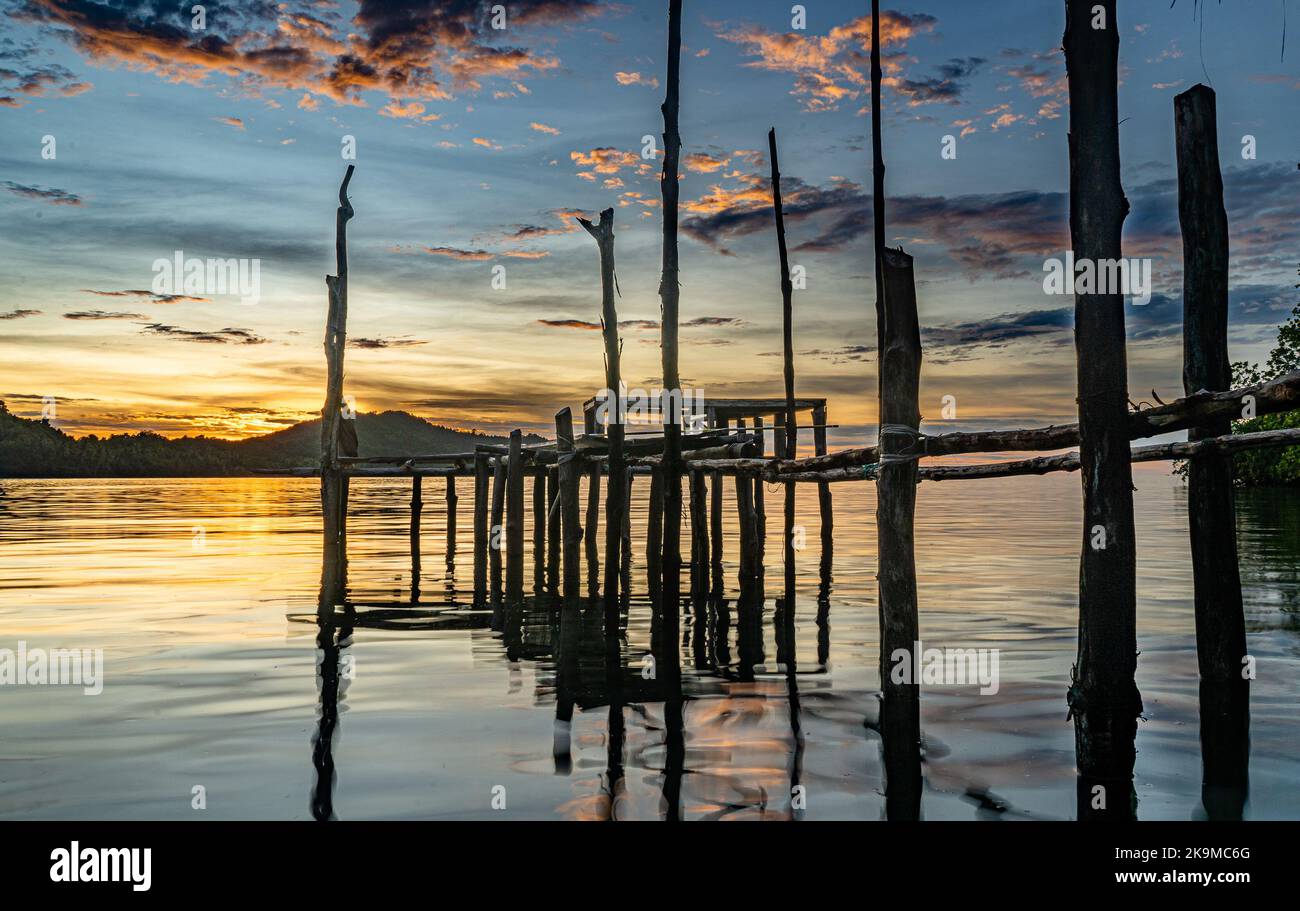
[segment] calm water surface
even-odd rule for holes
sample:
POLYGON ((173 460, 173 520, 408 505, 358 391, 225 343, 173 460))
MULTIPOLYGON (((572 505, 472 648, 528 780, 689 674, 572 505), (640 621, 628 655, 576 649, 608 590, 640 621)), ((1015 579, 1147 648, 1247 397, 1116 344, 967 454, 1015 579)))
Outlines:
MULTIPOLYGON (((863 721, 876 716, 878 680, 872 484, 837 485, 833 585, 820 613, 816 490, 799 486, 799 519, 809 530, 799 558, 795 687, 778 668, 773 600, 745 619, 728 591, 723 610, 683 608, 680 629, 684 754, 670 761, 664 703, 627 691, 619 718, 587 686, 569 725, 557 721, 557 679, 599 679, 599 667, 556 668, 548 613, 534 610, 513 633, 492 630, 490 612, 472 610, 471 490, 461 481, 460 551, 448 566, 441 481, 426 481, 418 600, 413 604, 407 481, 353 481, 349 528, 349 592, 357 617, 336 655, 318 648, 315 612, 320 573, 318 482, 280 479, 0 480, 0 648, 103 648, 106 685, 98 697, 71 686, 0 686, 0 817, 56 819, 565 818, 663 818, 666 785, 683 818, 790 818, 792 780, 807 790, 802 819, 880 819, 884 811, 881 741, 863 721), (336 697, 318 669, 323 659, 345 669, 336 697), (191 808, 194 786, 206 789, 207 809, 191 808), (327 738, 319 742, 323 700, 327 738)), ((990 697, 971 685, 923 688, 924 816, 931 819, 1070 819, 1076 814, 1073 733, 1064 697, 1075 652, 1079 487, 1077 475, 921 485, 916 519, 921 631, 926 646, 1000 649, 1000 691, 990 697)), ((1162 469, 1137 470, 1139 684, 1144 700, 1135 781, 1140 819, 1202 819, 1197 675, 1185 493, 1162 469)), ((1250 818, 1299 818, 1300 492, 1241 493, 1238 530, 1250 649, 1260 668, 1250 691, 1250 818)), ((654 633, 643 581, 645 478, 635 486, 633 580, 624 664, 644 669, 654 633)), ((767 592, 773 599, 781 588, 779 493, 768 493, 767 592)), ((727 576, 736 585, 734 495, 727 481, 727 576)))

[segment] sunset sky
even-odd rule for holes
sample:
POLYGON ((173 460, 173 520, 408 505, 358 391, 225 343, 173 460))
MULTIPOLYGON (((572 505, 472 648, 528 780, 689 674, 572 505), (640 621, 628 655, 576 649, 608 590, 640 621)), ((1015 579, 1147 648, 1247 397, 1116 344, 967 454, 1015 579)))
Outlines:
MULTIPOLYGON (((626 381, 647 387, 659 379, 659 161, 642 158, 643 135, 661 133, 667 2, 552 0, 506 3, 506 29, 492 29, 490 3, 305 0, 206 4, 206 29, 192 29, 191 2, 0 0, 0 396, 16 414, 38 415, 44 395, 58 401, 57 425, 74 434, 146 430, 242 438, 317 415, 324 394, 323 328, 344 137, 355 137, 347 391, 364 411, 403 409, 454 427, 547 429, 558 407, 579 404, 603 384, 596 244, 572 219, 614 205, 626 381), (185 257, 260 259, 260 300, 246 304, 235 294, 151 294, 155 259, 185 257), (491 287, 496 265, 505 266, 505 289, 491 287)), ((870 213, 869 4, 811 0, 805 30, 791 30, 791 2, 685 0, 682 72, 682 379, 707 397, 780 396, 781 307, 765 149, 767 128, 777 127, 792 262, 807 269, 807 288, 794 296, 798 392, 828 398, 838 442, 860 439, 876 416, 870 213)), ((942 395, 958 397, 957 428, 1074 420, 1073 298, 1043 293, 1043 262, 1068 248, 1067 103, 1060 0, 923 0, 885 15, 887 242, 914 254, 925 352, 922 413, 937 420, 942 395), (957 136, 955 161, 940 158, 944 135, 957 136)), ((1205 5, 1202 24, 1189 1, 1120 2, 1121 152, 1129 202, 1124 255, 1152 257, 1155 294, 1147 306, 1129 306, 1131 397, 1181 395, 1181 259, 1173 143, 1173 95, 1200 81, 1215 87, 1232 245, 1231 356, 1261 360, 1296 299, 1300 39, 1281 56, 1284 9, 1300 33, 1300 3, 1276 0, 1205 5), (1254 136, 1257 158, 1242 159, 1244 135, 1254 136)))

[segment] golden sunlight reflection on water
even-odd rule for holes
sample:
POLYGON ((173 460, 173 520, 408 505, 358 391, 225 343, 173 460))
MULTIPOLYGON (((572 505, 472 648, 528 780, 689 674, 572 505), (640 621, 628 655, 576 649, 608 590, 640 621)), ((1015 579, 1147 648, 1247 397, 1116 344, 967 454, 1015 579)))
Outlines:
MULTIPOLYGON (((317 482, 278 479, 0 480, 0 648, 103 648, 106 684, 98 697, 57 686, 0 686, 0 818, 309 818, 322 688, 314 616, 320 573, 320 520, 317 482), (207 810, 190 808, 195 785, 206 788, 207 810)), ((511 647, 471 606, 471 484, 460 481, 459 550, 450 569, 446 562, 442 483, 425 481, 419 605, 410 604, 409 481, 354 481, 349 520, 349 593, 361 619, 341 651, 351 675, 339 683, 331 811, 340 818, 661 818, 665 813, 665 704, 628 700, 617 722, 606 705, 578 705, 570 728, 556 721, 557 674, 544 622, 525 621, 522 641, 511 647), (495 786, 505 787, 505 810, 491 807, 495 786)), ((926 818, 1073 818, 1073 736, 1063 698, 1074 658, 1078 539, 1078 477, 1060 476, 921 485, 917 513, 917 553, 922 636, 927 646, 999 648, 1000 691, 983 697, 973 685, 922 690, 926 818)), ((681 622, 684 745, 678 814, 685 818, 790 818, 792 780, 806 789, 805 819, 879 819, 883 812, 880 744, 862 722, 876 711, 877 655, 872 485, 835 486, 835 555, 829 607, 818 624, 817 491, 800 486, 798 508, 809 546, 798 555, 795 691, 777 667, 772 600, 781 587, 779 496, 768 493, 767 605, 755 624, 745 625, 729 592, 726 612, 683 608, 681 622)), ((1191 818, 1200 812, 1197 682, 1184 492, 1162 470, 1138 470, 1139 685, 1147 708, 1138 736, 1138 818, 1191 818)), ((1251 696, 1251 796, 1247 816, 1300 817, 1294 753, 1300 644, 1294 612, 1300 592, 1300 493, 1246 492, 1239 497, 1239 535, 1251 649, 1261 665, 1251 696)), ((635 667, 651 646, 651 608, 644 592, 644 478, 634 487, 634 580, 625 661, 635 667)), ((727 481, 727 583, 735 586, 734 493, 727 481)))

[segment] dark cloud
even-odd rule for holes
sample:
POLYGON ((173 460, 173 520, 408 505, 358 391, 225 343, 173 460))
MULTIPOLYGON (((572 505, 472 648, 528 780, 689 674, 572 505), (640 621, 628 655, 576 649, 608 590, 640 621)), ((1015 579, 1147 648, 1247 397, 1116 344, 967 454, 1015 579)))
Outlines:
POLYGON ((558 59, 502 41, 517 40, 522 27, 555 25, 584 18, 601 9, 594 0, 517 0, 507 5, 507 30, 491 28, 491 4, 478 0, 360 0, 355 16, 348 22, 329 4, 273 3, 268 0, 247 0, 239 4, 207 4, 207 29, 192 31, 188 5, 167 6, 141 0, 115 0, 111 4, 86 0, 19 0, 11 16, 37 25, 65 40, 95 64, 123 64, 174 81, 198 82, 211 74, 225 74, 253 92, 270 87, 323 95, 341 103, 358 103, 359 93, 379 89, 394 98, 447 99, 452 89, 478 91, 484 78, 499 77, 517 81, 525 75, 559 68, 558 59))
POLYGON ((84 292, 106 297, 124 297, 147 298, 154 303, 170 304, 175 303, 212 303, 209 298, 198 297, 179 294, 156 294, 150 290, 134 289, 115 291, 104 291, 92 289, 80 289, 84 292))
POLYGON ((910 107, 933 103, 958 104, 970 78, 987 62, 984 58, 971 57, 967 58, 952 58, 947 62, 934 67, 938 75, 923 79, 901 78, 891 88, 906 99, 910 107))
POLYGON ((28 198, 43 200, 58 205, 83 206, 82 197, 64 190, 55 188, 44 188, 20 184, 13 181, 0 181, 0 185, 14 194, 28 198))
POLYGON ((136 313, 97 310, 67 312, 63 314, 63 319, 76 320, 148 320, 148 316, 136 313))
POLYGON ((0 313, 0 320, 12 320, 26 318, 39 315, 44 311, 36 309, 17 309, 4 313, 0 313))
POLYGON ((347 347, 357 349, 379 349, 409 347, 427 344, 427 341, 408 337, 360 337, 348 339, 347 347))
POLYGON ((250 330, 239 328, 226 328, 212 331, 194 330, 164 324, 152 323, 141 329, 142 333, 178 339, 183 341, 222 344, 254 345, 267 344, 269 340, 259 336, 250 330))

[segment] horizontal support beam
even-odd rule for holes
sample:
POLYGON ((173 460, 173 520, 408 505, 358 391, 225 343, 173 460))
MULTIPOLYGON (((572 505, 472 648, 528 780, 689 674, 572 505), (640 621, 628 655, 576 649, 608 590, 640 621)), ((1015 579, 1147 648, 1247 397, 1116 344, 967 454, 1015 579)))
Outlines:
MULTIPOLYGON (((1300 407, 1300 370, 1268 382, 1222 392, 1201 392, 1162 406, 1129 413, 1129 439, 1136 440, 1218 422, 1240 419, 1248 398, 1253 401, 1255 415, 1286 412, 1300 407)), ((1080 444, 1078 423, 1041 428, 949 433, 925 437, 925 453, 929 456, 1009 451, 1037 451, 1061 449, 1080 444)), ((850 449, 805 459, 779 461, 770 469, 778 475, 875 464, 879 458, 877 446, 850 449)))

